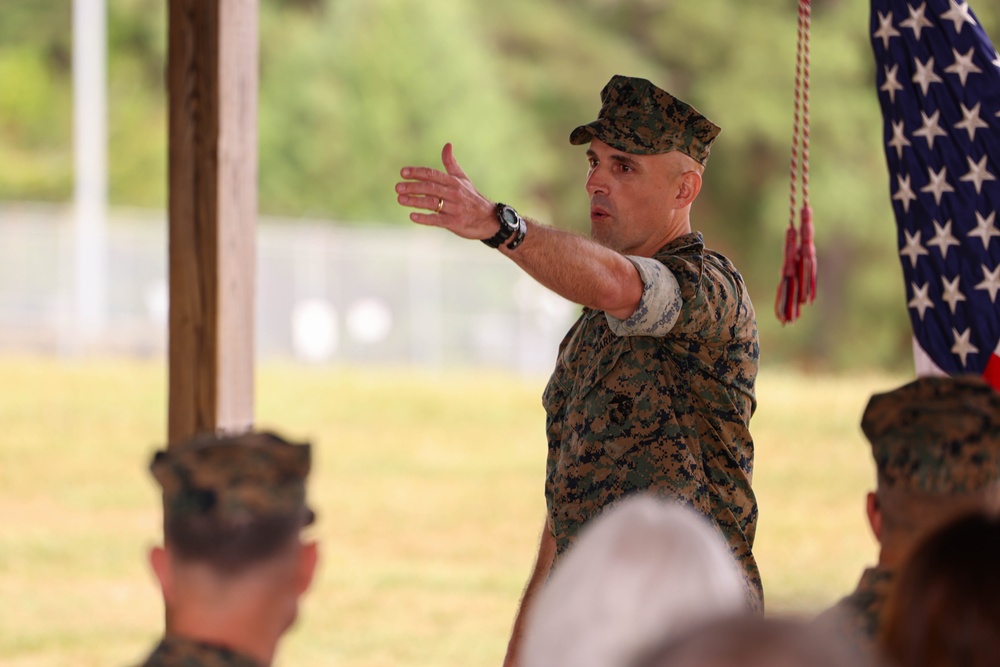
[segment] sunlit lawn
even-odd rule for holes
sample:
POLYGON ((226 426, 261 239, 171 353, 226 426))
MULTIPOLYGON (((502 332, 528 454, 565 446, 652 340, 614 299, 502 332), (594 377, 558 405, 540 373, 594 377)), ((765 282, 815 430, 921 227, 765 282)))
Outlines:
MULTIPOLYGON (((495 372, 312 368, 264 365, 258 375, 258 422, 295 438, 312 440, 318 449, 310 491, 321 519, 313 530, 323 547, 321 572, 298 625, 279 650, 277 665, 494 667, 500 664, 511 620, 533 556, 543 518, 544 418, 539 399, 545 378, 524 378, 495 372)), ((165 433, 165 371, 159 362, 62 363, 8 358, 0 363, 0 663, 11 667, 127 665, 140 659, 162 629, 162 605, 145 562, 145 550, 157 539, 157 492, 144 466, 165 433)), ((755 484, 761 511, 756 547, 770 612, 816 611, 846 592, 876 552, 863 517, 863 493, 874 481, 870 458, 857 425, 869 394, 899 385, 904 378, 807 376, 773 371, 762 374, 758 388, 760 407, 751 425, 757 445, 755 484)))

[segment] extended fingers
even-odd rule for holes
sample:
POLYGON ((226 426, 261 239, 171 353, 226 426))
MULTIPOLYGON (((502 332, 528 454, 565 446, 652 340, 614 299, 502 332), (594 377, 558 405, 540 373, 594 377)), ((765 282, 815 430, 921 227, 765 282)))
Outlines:
POLYGON ((453 145, 450 143, 446 143, 442 151, 442 162, 445 167, 448 174, 461 178, 466 179, 468 178, 464 171, 458 162, 454 155, 453 145))
POLYGON ((421 224, 439 224, 436 220, 444 212, 450 196, 454 208, 456 197, 455 185, 461 190, 461 180, 469 180, 454 157, 452 146, 449 142, 442 151, 442 161, 448 173, 428 167, 406 166, 399 173, 406 180, 396 183, 397 200, 400 205, 431 211, 431 214, 411 213, 409 219, 421 224))
POLYGON ((440 184, 426 181, 403 181, 396 184, 395 191, 400 195, 419 195, 442 198, 446 198, 450 188, 440 184))
POLYGON ((421 208, 440 213, 445 201, 445 189, 441 186, 433 184, 412 181, 396 183, 397 201, 400 205, 415 208, 421 208))
POLYGON ((420 213, 414 212, 409 215, 410 220, 416 223, 423 225, 441 227, 445 226, 444 222, 446 219, 439 215, 434 213, 420 213))
POLYGON ((403 178, 415 181, 442 184, 446 184, 452 181, 453 177, 446 173, 439 170, 427 167, 419 167, 407 166, 402 169, 400 173, 403 178))
POLYGON ((445 201, 442 197, 431 195, 415 194, 417 195, 400 195, 396 198, 399 204, 407 207, 427 209, 436 213, 440 213, 443 207, 445 201))

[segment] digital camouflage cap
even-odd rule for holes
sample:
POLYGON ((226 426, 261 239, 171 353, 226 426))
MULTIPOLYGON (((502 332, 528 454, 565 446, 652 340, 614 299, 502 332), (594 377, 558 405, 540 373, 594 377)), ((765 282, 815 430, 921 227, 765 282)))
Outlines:
POLYGON ((879 487, 913 493, 958 495, 986 491, 1000 481, 1000 394, 978 377, 924 377, 889 392, 875 395, 870 400, 861 421, 862 430, 870 441, 878 473, 879 487))
POLYGON ((659 154, 676 150, 688 155, 703 165, 707 163, 711 145, 721 129, 688 104, 666 92, 645 79, 615 75, 601 91, 602 104, 597 121, 575 128, 570 136, 570 143, 576 145, 585 144, 596 138, 614 148, 632 154, 659 154))
POLYGON ((265 432, 250 432, 231 436, 203 435, 165 451, 157 451, 150 465, 150 471, 163 489, 164 517, 172 520, 200 517, 231 523, 238 523, 259 518, 301 515, 305 524, 311 523, 315 516, 305 503, 305 481, 311 466, 311 448, 309 444, 291 444, 276 434, 265 432))

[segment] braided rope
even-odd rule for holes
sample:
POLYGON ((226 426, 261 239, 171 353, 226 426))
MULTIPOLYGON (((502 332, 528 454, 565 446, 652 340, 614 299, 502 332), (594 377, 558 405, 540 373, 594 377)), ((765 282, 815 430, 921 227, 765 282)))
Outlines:
POLYGON ((801 147, 801 164, 803 205, 808 205, 809 113, 809 71, 810 65, 809 28, 811 21, 811 13, 809 0, 799 0, 796 62, 794 88, 793 136, 791 149, 790 170, 789 226, 795 228, 798 218, 798 185, 800 178, 799 152, 801 147))
POLYGON ((800 0, 800 18, 801 32, 799 44, 799 51, 803 62, 801 79, 802 99, 802 136, 801 140, 802 150, 802 207, 809 207, 809 158, 810 136, 810 76, 811 56, 810 43, 811 21, 811 5, 810 0, 800 0))
POLYGON ((797 204, 797 186, 799 169, 798 164, 798 148, 800 141, 800 124, 801 106, 800 85, 802 66, 802 49, 801 49, 803 29, 801 7, 799 13, 796 63, 794 83, 793 122, 793 132, 791 148, 790 170, 789 227, 795 228, 797 204))
POLYGON ((810 44, 811 22, 811 0, 799 0, 804 33, 801 48, 803 56, 802 95, 803 100, 801 173, 802 179, 802 196, 800 242, 798 268, 799 294, 799 302, 803 304, 811 303, 815 300, 817 283, 817 263, 812 214, 809 198, 810 101, 810 69, 811 61, 810 44))
POLYGON ((775 308, 778 319, 784 324, 795 321, 799 317, 801 303, 811 303, 815 298, 816 276, 815 248, 813 240, 812 211, 809 205, 810 89, 810 56, 811 0, 798 0, 797 44, 794 95, 793 132, 790 162, 789 226, 786 231, 785 249, 781 280, 779 285, 775 308), (801 185, 801 208, 798 201, 800 181, 801 185), (796 222, 801 219, 801 230, 797 229, 796 222))

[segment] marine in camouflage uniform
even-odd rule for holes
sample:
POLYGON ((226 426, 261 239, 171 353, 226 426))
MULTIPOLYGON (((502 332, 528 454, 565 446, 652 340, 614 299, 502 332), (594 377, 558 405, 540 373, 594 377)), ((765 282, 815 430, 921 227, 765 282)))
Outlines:
POLYGON ((862 418, 861 427, 870 442, 877 471, 877 490, 868 496, 868 515, 881 548, 877 566, 866 569, 855 591, 819 616, 818 621, 839 633, 858 651, 873 655, 878 639, 884 605, 891 589, 895 572, 920 537, 957 513, 995 494, 1000 477, 1000 395, 978 377, 927 377, 871 398, 862 418))
POLYGON ((754 312, 741 276, 726 258, 705 248, 701 235, 692 231, 689 209, 700 191, 711 146, 721 129, 696 110, 645 79, 615 75, 602 90, 598 119, 571 131, 571 144, 589 144, 586 190, 590 200, 590 238, 539 224, 480 194, 455 158, 450 143, 441 151, 444 171, 423 167, 403 167, 396 189, 399 203, 418 210, 409 216, 416 223, 444 228, 463 238, 478 239, 500 251, 541 284, 585 309, 562 343, 555 371, 542 397, 547 411, 548 458, 545 492, 549 512, 534 568, 515 621, 505 665, 515 664, 525 617, 534 595, 584 524, 613 502, 635 492, 649 491, 696 508, 719 527, 744 571, 750 605, 762 607, 761 583, 751 551, 758 512, 751 488, 753 444, 747 427, 755 406, 758 343, 754 312))
POLYGON ((163 493, 165 547, 154 549, 151 559, 167 600, 167 630, 163 639, 141 665, 145 667, 267 667, 279 638, 259 632, 259 628, 287 627, 292 621, 282 609, 295 604, 301 590, 288 590, 290 578, 301 574, 307 586, 315 564, 315 544, 302 545, 299 532, 315 518, 306 503, 305 482, 311 466, 310 445, 289 443, 273 433, 246 433, 234 436, 200 436, 154 455, 150 468, 163 493), (236 599, 252 619, 216 616, 216 609, 195 608, 203 598, 190 587, 202 582, 205 569, 218 581, 212 589, 227 597, 227 605, 236 599), (264 573, 257 566, 272 563, 281 558, 280 574, 264 573), (278 583, 258 589, 257 577, 273 577, 278 583), (195 566, 201 574, 189 580, 185 572, 195 566), (278 619, 272 613, 284 614, 278 619))
MULTIPOLYGON (((741 275, 726 257, 706 249, 700 232, 675 238, 651 257, 628 256, 645 283, 643 298, 633 315, 623 321, 593 309, 586 309, 561 344, 556 369, 544 393, 549 447, 546 482, 549 527, 556 541, 556 559, 568 548, 583 525, 616 500, 635 492, 651 491, 695 508, 718 525, 745 573, 753 606, 762 607, 762 587, 752 550, 758 511, 751 485, 754 445, 747 425, 755 408, 755 385, 759 353, 754 311, 741 275)), ((615 76, 602 91, 602 107, 597 120, 572 131, 570 143, 581 144, 596 139, 630 154, 653 154, 679 150, 704 165, 719 128, 683 102, 645 80, 615 76)))

